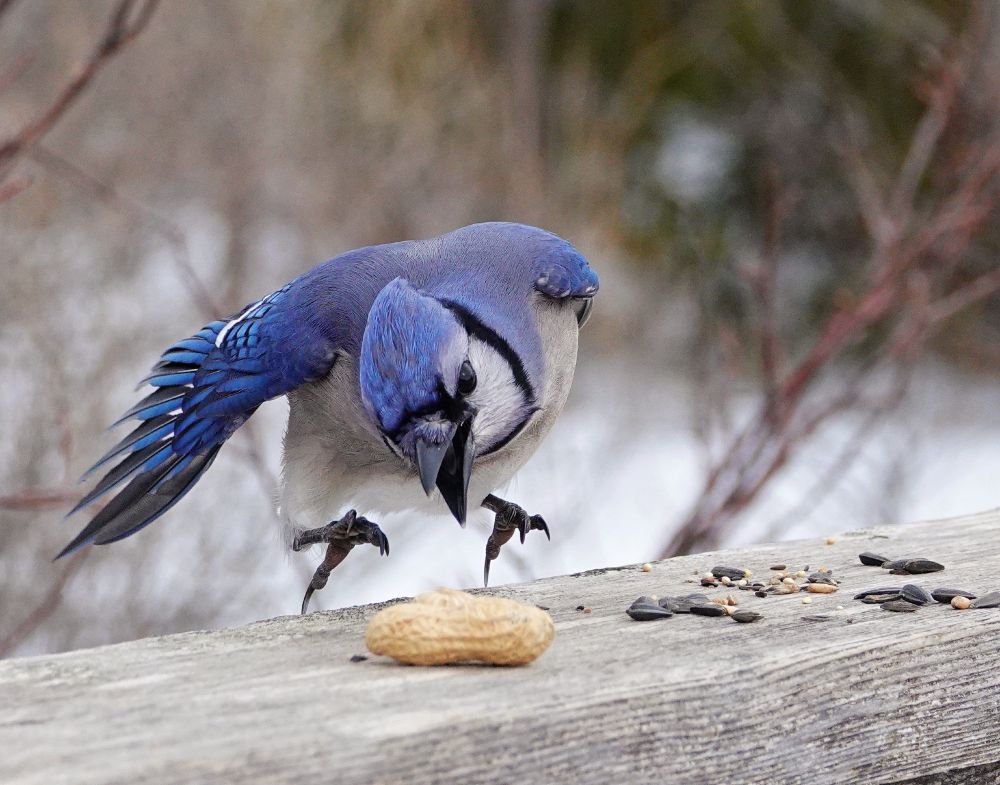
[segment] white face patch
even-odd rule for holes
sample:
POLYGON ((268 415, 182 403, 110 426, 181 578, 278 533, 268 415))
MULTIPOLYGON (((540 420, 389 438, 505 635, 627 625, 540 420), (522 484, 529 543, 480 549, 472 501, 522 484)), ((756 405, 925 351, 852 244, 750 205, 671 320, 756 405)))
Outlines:
POLYGON ((508 437, 510 433, 520 426, 530 412, 530 407, 520 386, 516 383, 513 372, 507 360, 490 345, 474 337, 470 339, 468 359, 476 372, 477 382, 475 390, 467 397, 467 401, 479 410, 473 422, 473 433, 477 453, 481 454, 508 437))

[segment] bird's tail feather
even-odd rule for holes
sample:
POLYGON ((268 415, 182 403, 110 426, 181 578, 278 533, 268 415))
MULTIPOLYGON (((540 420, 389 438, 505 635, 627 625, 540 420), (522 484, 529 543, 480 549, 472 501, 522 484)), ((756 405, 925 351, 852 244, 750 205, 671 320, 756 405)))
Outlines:
POLYGON ((197 418, 197 404, 189 399, 195 377, 215 347, 215 339, 227 322, 218 320, 208 325, 197 334, 170 347, 144 381, 157 388, 129 410, 115 425, 130 419, 140 420, 140 424, 94 464, 84 477, 116 458, 124 457, 100 479, 93 489, 70 511, 69 516, 89 505, 124 482, 129 481, 55 558, 61 558, 89 544, 106 544, 126 537, 154 521, 184 496, 211 465, 229 431, 224 424, 197 418), (176 439, 181 425, 187 432, 193 427, 203 437, 196 444, 187 439, 179 446, 176 439))

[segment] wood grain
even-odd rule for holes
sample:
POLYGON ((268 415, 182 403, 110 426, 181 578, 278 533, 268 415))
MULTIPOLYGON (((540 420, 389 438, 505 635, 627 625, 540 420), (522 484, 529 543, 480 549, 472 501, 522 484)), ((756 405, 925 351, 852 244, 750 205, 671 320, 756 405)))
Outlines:
POLYGON ((182 634, 66 654, 0 662, 0 783, 18 783, 388 783, 473 785, 477 783, 766 783, 814 785, 853 783, 995 783, 1000 781, 1000 610, 958 611, 936 604, 911 614, 892 614, 850 599, 859 589, 910 582, 983 591, 1000 587, 1000 513, 995 511, 960 519, 886 527, 842 535, 830 546, 822 538, 658 561, 649 573, 630 567, 548 579, 491 592, 550 607, 557 629, 556 641, 541 659, 526 668, 404 667, 378 657, 352 664, 348 658, 363 651, 365 622, 381 605, 274 620, 227 631, 182 634), (695 592, 693 573, 720 563, 750 568, 759 576, 776 563, 831 567, 844 584, 837 594, 759 599, 746 592, 732 593, 766 617, 753 625, 687 615, 650 623, 632 622, 623 611, 637 595, 695 592), (908 578, 860 565, 856 556, 865 549, 892 557, 925 556, 946 564, 946 572, 908 578))

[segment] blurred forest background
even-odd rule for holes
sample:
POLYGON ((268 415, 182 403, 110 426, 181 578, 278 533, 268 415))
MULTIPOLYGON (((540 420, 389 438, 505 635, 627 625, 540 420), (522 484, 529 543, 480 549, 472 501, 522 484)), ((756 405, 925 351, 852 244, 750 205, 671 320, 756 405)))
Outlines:
MULTIPOLYGON (((554 535, 507 548, 492 573, 498 583, 755 540, 831 534, 874 523, 971 512, 1000 503, 1000 221, 1000 31, 991 3, 903 0, 699 0, 598 2, 562 0, 357 0, 0 0, 0 656, 52 651, 295 612, 318 555, 285 553, 272 510, 286 405, 269 402, 231 442, 199 487, 162 520, 132 539, 53 564, 50 560, 85 521, 60 519, 82 491, 75 478, 115 440, 103 429, 137 399, 131 389, 166 345, 282 284, 319 261, 356 246, 433 235, 479 220, 516 220, 545 227, 575 242, 602 276, 602 291, 583 339, 576 389, 557 429, 515 483, 511 498, 548 519, 554 535)), ((358 549, 317 597, 321 608, 375 600, 439 585, 478 586, 489 517, 483 513, 464 532, 448 518, 383 517, 393 556, 358 549)))

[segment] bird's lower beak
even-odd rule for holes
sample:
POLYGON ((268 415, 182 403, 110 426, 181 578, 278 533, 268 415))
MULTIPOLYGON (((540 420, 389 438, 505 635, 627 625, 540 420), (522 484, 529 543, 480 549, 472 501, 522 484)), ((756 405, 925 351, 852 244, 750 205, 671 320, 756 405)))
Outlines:
POLYGON ((418 440, 416 453, 418 470, 424 490, 429 494, 436 485, 448 507, 458 522, 464 527, 467 514, 467 497, 473 459, 475 454, 472 431, 473 416, 470 416, 456 426, 451 441, 435 445, 418 440))

